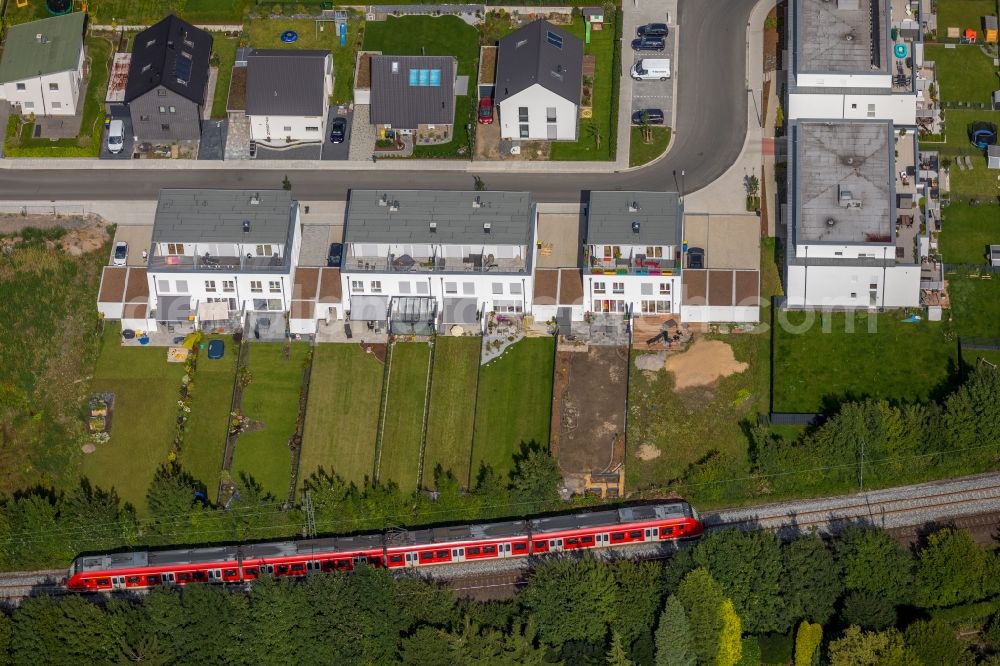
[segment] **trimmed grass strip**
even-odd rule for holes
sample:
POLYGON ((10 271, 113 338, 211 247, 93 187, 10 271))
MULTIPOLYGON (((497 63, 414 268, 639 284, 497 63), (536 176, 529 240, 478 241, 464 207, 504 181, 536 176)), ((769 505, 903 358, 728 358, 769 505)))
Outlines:
POLYGON ((426 342, 398 342, 392 348, 386 413, 383 428, 379 476, 380 483, 394 482, 405 492, 416 490, 420 448, 423 435, 423 423, 429 365, 430 347, 426 342))
POLYGON ((191 409, 187 433, 181 450, 180 461, 186 471, 205 484, 211 496, 217 486, 230 416, 229 412, 234 384, 235 364, 239 349, 229 336, 215 336, 204 338, 205 350, 200 352, 193 382, 191 409), (222 359, 209 360, 207 354, 207 344, 213 340, 222 340, 225 345, 225 352, 222 359))
POLYGON ((433 484, 435 468, 440 465, 445 472, 449 471, 464 485, 468 479, 471 450, 475 424, 473 399, 476 394, 481 342, 481 337, 438 337, 436 345, 431 393, 431 399, 424 458, 423 484, 429 488, 433 484))

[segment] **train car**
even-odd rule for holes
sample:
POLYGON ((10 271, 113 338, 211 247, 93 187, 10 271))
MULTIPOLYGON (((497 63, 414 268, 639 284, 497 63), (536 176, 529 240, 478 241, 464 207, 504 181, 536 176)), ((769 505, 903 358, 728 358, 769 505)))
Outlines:
POLYGON ((355 536, 217 547, 135 552, 77 557, 70 569, 66 586, 75 591, 109 591, 193 583, 244 583, 264 575, 297 577, 316 572, 349 571, 361 564, 392 569, 410 569, 483 560, 508 558, 696 538, 703 530, 696 510, 682 500, 531 519, 396 531, 355 536))

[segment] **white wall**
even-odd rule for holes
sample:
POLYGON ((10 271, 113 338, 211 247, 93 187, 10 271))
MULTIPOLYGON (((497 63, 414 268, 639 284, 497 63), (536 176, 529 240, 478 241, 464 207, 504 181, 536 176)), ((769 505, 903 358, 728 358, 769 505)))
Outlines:
POLYGON ((533 290, 533 276, 525 274, 501 274, 497 273, 475 274, 342 272, 344 310, 350 310, 350 297, 356 295, 376 295, 394 297, 400 296, 433 297, 437 298, 439 315, 443 310, 445 298, 475 298, 479 307, 488 312, 494 310, 498 302, 516 304, 519 312, 528 313, 531 309, 533 290), (363 288, 359 290, 352 287, 354 281, 361 281, 363 288), (372 284, 379 281, 380 291, 375 291, 372 284), (499 290, 495 293, 493 285, 499 285, 499 290), (453 283, 455 291, 448 290, 453 283))
POLYGON ((556 111, 556 140, 577 140, 578 110, 576 105, 538 84, 536 84, 499 103, 499 119, 502 138, 542 140, 548 139, 547 108, 554 107, 556 111), (529 137, 520 137, 519 107, 528 107, 529 129, 529 137))
POLYGON ((687 322, 722 323, 728 322, 737 323, 756 323, 760 321, 760 305, 728 306, 710 306, 682 305, 681 310, 681 321, 687 322))
POLYGON ((873 118, 881 120, 891 119, 896 126, 916 126, 916 105, 917 97, 916 93, 902 94, 878 94, 866 95, 831 93, 791 93, 789 97, 788 119, 868 119, 873 118), (869 116, 869 105, 874 105, 874 116, 869 116))
POLYGON ((569 306, 565 305, 533 305, 531 313, 535 319, 539 323, 548 321, 556 317, 558 310, 565 307, 571 307, 571 320, 579 322, 584 320, 585 312, 590 310, 582 304, 569 306))
POLYGON ((599 311, 595 306, 594 300, 624 301, 626 307, 631 306, 634 316, 658 313, 643 313, 640 301, 669 301, 669 311, 660 314, 675 314, 680 312, 682 296, 681 276, 598 275, 584 274, 584 309, 595 313, 599 311), (595 288, 595 283, 603 283, 605 293, 601 294, 595 288), (614 293, 614 283, 622 283, 622 293, 614 293), (667 285, 668 293, 661 294, 661 285, 667 285), (647 286, 652 294, 643 294, 643 285, 647 286))
POLYGON ((787 267, 786 293, 788 306, 794 308, 821 308, 825 307, 846 308, 868 308, 870 304, 870 284, 875 284, 876 307, 914 307, 919 305, 920 267, 916 265, 887 267, 833 266, 807 266, 792 265, 787 267))
POLYGON ((797 86, 804 87, 851 88, 875 88, 890 89, 892 82, 891 75, 886 73, 870 73, 852 74, 827 72, 829 73, 797 73, 795 77, 797 86))
POLYGON ((325 123, 327 104, 324 104, 324 116, 268 116, 264 115, 248 116, 250 123, 252 140, 262 145, 278 147, 298 143, 308 143, 323 142, 325 133, 325 123))
POLYGON ((894 259, 896 250, 894 245, 884 244, 860 244, 856 245, 822 244, 814 244, 805 243, 795 245, 796 257, 807 259, 848 259, 863 258, 894 259))
POLYGON ((0 87, 0 97, 12 104, 20 104, 22 113, 26 115, 33 113, 37 116, 68 116, 75 115, 80 101, 80 84, 82 77, 83 50, 81 46, 79 63, 76 70, 71 70, 18 81, 7 82, 0 87), (17 90, 18 84, 23 84, 26 90, 17 90), (56 85, 59 90, 50 90, 50 84, 56 85))

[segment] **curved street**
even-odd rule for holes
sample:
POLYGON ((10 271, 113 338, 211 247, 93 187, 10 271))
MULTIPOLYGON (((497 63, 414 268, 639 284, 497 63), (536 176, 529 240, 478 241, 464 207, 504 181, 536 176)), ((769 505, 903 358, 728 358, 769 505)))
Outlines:
POLYGON ((473 189, 473 175, 479 175, 490 190, 530 191, 538 202, 571 202, 580 200, 588 190, 674 190, 682 187, 688 193, 698 190, 722 175, 741 153, 747 128, 748 101, 746 91, 747 24, 756 0, 681 0, 679 4, 679 52, 676 74, 678 108, 672 147, 663 159, 642 169, 619 173, 577 173, 497 172, 464 165, 460 170, 408 171, 397 169, 368 168, 352 171, 166 168, 162 169, 109 169, 84 167, 56 169, 26 169, 15 166, 0 170, 0 200, 125 200, 156 199, 161 187, 279 188, 286 172, 300 201, 344 200, 351 188, 434 189, 473 189), (674 171, 686 171, 683 184, 675 183, 674 171))

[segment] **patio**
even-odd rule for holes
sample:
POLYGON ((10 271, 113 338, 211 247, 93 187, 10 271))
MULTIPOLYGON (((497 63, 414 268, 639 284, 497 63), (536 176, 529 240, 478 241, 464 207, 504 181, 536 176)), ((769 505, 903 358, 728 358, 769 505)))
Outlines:
POLYGON ((671 314, 659 316, 643 316, 635 317, 632 321, 632 345, 634 349, 641 350, 676 352, 684 350, 693 337, 688 324, 680 322, 680 315, 671 314))
POLYGON ((378 331, 374 327, 375 322, 367 322, 359 321, 349 322, 342 320, 328 322, 320 319, 315 338, 318 343, 384 344, 388 342, 388 330, 384 324, 379 326, 378 331), (368 323, 373 325, 370 329, 368 323))
POLYGON ((254 340, 273 341, 280 341, 286 339, 287 323, 287 314, 283 312, 250 312, 248 315, 248 329, 254 340))
POLYGON ((568 343, 572 344, 583 343, 600 346, 610 346, 627 345, 629 340, 629 323, 622 314, 609 314, 598 313, 589 315, 583 322, 571 322, 570 335, 560 336, 560 343, 568 343))

